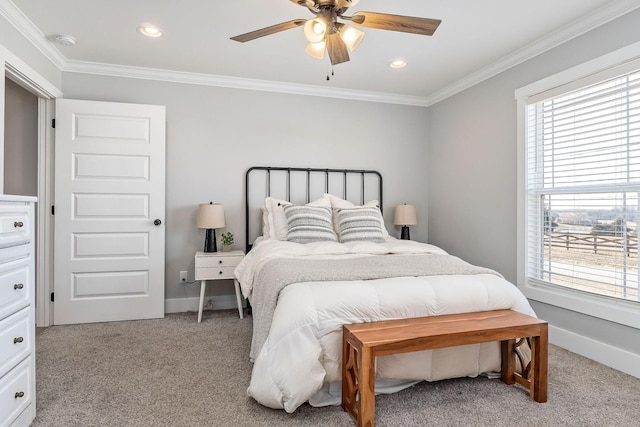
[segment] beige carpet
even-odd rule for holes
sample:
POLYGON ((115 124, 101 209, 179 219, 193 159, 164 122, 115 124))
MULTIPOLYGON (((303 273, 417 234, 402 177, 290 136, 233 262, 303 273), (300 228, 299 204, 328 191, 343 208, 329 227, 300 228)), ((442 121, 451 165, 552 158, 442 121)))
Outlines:
MULTIPOLYGON (((245 395, 252 369, 248 359, 252 318, 239 319, 236 310, 205 312, 202 324, 196 323, 197 313, 167 315, 166 319, 51 327, 39 332, 37 339, 37 417, 33 426, 353 426, 353 420, 338 406, 315 408, 305 404, 292 414, 263 407, 245 395)), ((525 389, 485 378, 449 380, 435 383, 422 383, 398 394, 376 396, 376 426, 640 426, 640 380, 551 345, 549 357, 549 403, 539 404, 531 401, 525 389)))

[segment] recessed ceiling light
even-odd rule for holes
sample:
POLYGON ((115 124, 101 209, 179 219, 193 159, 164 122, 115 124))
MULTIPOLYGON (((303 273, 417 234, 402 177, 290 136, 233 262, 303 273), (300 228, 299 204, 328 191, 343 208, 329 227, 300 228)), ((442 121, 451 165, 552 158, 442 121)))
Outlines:
POLYGON ((65 34, 58 34, 54 36, 54 41, 59 44, 65 46, 73 46, 76 44, 76 40, 73 36, 65 34))
POLYGON ((163 36, 163 32, 158 28, 151 25, 145 25, 138 26, 137 31, 140 33, 146 36, 155 38, 163 36))
POLYGON ((392 61, 389 65, 390 67, 395 69, 402 68, 406 67, 407 65, 406 61, 401 59, 399 59, 392 61))

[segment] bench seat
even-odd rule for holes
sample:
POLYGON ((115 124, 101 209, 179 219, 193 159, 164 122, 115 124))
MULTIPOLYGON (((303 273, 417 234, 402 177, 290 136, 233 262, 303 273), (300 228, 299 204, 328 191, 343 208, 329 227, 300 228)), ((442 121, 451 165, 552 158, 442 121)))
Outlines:
POLYGON ((343 325, 342 398, 342 408, 351 414, 358 427, 374 425, 375 402, 374 398, 375 376, 375 357, 387 355, 496 341, 501 341, 501 380, 507 384, 519 383, 529 389, 530 397, 537 402, 547 402, 547 377, 548 329, 547 322, 512 310, 496 310, 490 311, 402 319, 343 325), (531 346, 531 361, 528 366, 523 366, 522 373, 516 372, 516 347, 524 338, 530 338, 531 346))

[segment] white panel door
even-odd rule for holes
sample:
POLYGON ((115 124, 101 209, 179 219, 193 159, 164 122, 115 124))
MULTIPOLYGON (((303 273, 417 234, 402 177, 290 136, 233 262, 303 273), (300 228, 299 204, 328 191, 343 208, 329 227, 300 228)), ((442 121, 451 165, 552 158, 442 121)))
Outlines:
POLYGON ((165 204, 165 106, 156 106, 59 99, 56 103, 55 155, 55 173, 54 324, 61 324, 159 318, 164 316, 164 228, 165 204))

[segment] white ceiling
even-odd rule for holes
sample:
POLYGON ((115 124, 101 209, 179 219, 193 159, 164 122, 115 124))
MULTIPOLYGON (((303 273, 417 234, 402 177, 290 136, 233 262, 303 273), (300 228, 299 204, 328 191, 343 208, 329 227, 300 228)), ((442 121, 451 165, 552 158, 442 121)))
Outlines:
POLYGON ((306 42, 300 27, 244 43, 237 43, 229 37, 297 18, 307 19, 313 16, 308 10, 288 0, 108 0, 0 0, 0 11, 64 70, 73 71, 109 69, 141 74, 139 70, 128 67, 142 67, 144 72, 170 71, 173 76, 185 75, 202 79, 212 78, 219 83, 240 86, 272 84, 287 91, 362 91, 422 100, 433 100, 497 73, 530 57, 640 6, 638 0, 394 0, 361 0, 350 12, 360 10, 441 19, 442 23, 433 37, 364 28, 366 35, 361 45, 351 56, 351 61, 334 67, 334 74, 329 82, 326 77, 331 68, 328 61, 313 59, 304 52, 306 42), (142 36, 135 29, 143 23, 155 24, 164 31, 165 37, 153 39, 142 36), (52 44, 51 39, 58 33, 74 35, 78 42, 73 48, 52 44), (394 70, 387 65, 396 58, 403 58, 409 63, 405 69, 394 70))

